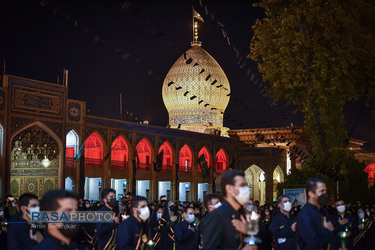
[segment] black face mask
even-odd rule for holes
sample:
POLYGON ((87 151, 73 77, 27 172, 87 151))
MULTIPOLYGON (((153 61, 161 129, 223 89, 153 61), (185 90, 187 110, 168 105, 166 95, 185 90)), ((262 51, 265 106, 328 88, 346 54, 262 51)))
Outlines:
POLYGON ((77 234, 80 229, 80 224, 76 223, 64 223, 62 227, 60 228, 58 228, 61 233, 68 238, 72 238, 77 234))
POLYGON ((115 198, 111 198, 109 202, 107 203, 110 207, 114 207, 114 206, 118 205, 118 204, 115 198))
POLYGON ((329 195, 326 193, 323 194, 318 197, 318 200, 317 200, 320 205, 323 206, 327 205, 327 204, 329 200, 329 195))

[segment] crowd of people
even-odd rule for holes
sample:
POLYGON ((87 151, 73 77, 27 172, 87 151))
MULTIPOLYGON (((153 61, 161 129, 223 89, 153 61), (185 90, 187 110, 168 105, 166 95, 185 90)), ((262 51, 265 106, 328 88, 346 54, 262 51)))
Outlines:
POLYGON ((306 185, 307 204, 302 207, 283 194, 271 204, 260 204, 250 198, 250 190, 242 172, 238 170, 227 170, 222 174, 221 185, 223 197, 219 197, 215 194, 206 194, 203 203, 172 201, 163 196, 159 200, 149 201, 144 197, 128 193, 118 201, 115 190, 106 187, 101 194, 101 202, 90 202, 79 197, 73 192, 62 189, 50 191, 39 200, 37 196, 27 193, 16 199, 10 196, 5 197, 0 207, 1 228, 0 233, 0 249, 20 249, 151 249, 171 250, 178 249, 328 249, 375 249, 375 227, 373 223, 375 216, 375 204, 347 203, 341 199, 337 199, 332 203, 323 180, 318 178, 310 178, 306 185), (113 221, 109 223, 55 224, 33 225, 30 214, 40 211, 113 211, 113 221))

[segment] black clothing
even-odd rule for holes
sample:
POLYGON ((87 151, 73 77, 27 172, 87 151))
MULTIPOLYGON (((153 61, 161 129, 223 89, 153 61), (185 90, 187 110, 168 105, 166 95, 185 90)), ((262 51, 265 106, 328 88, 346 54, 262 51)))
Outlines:
POLYGON ((373 249, 375 244, 375 222, 372 218, 368 218, 365 222, 364 224, 364 228, 360 231, 355 240, 354 244, 353 249, 358 250, 362 250, 373 249))
MULTIPOLYGON (((140 237, 147 237, 148 232, 148 228, 147 223, 139 223, 133 215, 129 215, 131 216, 126 220, 122 222, 119 226, 117 230, 116 245, 116 249, 122 250, 139 249, 142 243, 143 244, 144 243, 140 237)), ((146 243, 149 239, 146 238, 146 243)))
POLYGON ((314 205, 308 202, 300 212, 297 218, 297 243, 301 250, 306 249, 327 249, 328 244, 332 242, 335 236, 334 233, 323 227, 323 217, 321 211, 314 205))
POLYGON ((22 213, 18 213, 10 218, 8 225, 8 231, 7 240, 8 248, 9 250, 20 249, 31 249, 35 247, 38 243, 38 242, 32 239, 30 239, 30 234, 31 226, 27 221, 22 218, 22 213), (15 222, 16 223, 11 223, 11 222, 15 222))
POLYGON ((271 226, 271 230, 275 239, 275 249, 278 250, 297 249, 297 246, 295 237, 296 233, 292 231, 291 226, 292 224, 296 222, 296 218, 295 217, 291 215, 288 217, 282 213, 280 211, 279 213, 275 215, 272 221, 271 226))
MULTIPOLYGON (((110 223, 96 223, 96 228, 97 232, 96 234, 97 238, 97 242, 99 249, 104 249, 110 245, 112 245, 111 242, 113 242, 114 238, 116 235, 116 229, 118 226, 118 224, 114 222, 110 223)), ((97 211, 112 211, 106 206, 104 206, 97 211)))
POLYGON ((330 244, 330 249, 337 249, 341 247, 340 239, 338 235, 339 232, 347 231, 346 230, 351 232, 351 236, 346 240, 346 246, 348 249, 352 249, 353 243, 353 238, 357 235, 359 231, 358 226, 358 222, 351 214, 345 213, 344 217, 342 217, 337 213, 330 217, 330 221, 331 221, 335 229, 335 238, 331 245, 330 244), (339 218, 344 219, 344 218, 348 219, 348 222, 342 226, 339 222, 339 218))
POLYGON ((242 244, 242 237, 240 233, 233 227, 232 223, 232 219, 240 219, 240 212, 234 210, 232 206, 225 200, 224 200, 221 206, 207 215, 204 221, 203 243, 203 247, 205 250, 214 249, 238 249, 242 244))
POLYGON ((47 233, 45 237, 41 242, 35 249, 36 250, 47 250, 45 249, 52 250, 79 250, 88 249, 81 246, 72 241, 69 246, 64 244, 59 240, 55 238, 47 233))
POLYGON ((185 221, 178 223, 175 227, 175 232, 176 250, 197 250, 198 248, 198 232, 195 230, 194 232, 190 229, 187 228, 191 225, 186 221, 185 221))

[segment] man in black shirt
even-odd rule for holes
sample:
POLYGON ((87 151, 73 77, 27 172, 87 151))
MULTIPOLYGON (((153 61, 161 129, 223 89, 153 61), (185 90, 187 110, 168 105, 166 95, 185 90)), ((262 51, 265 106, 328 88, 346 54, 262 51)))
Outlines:
POLYGON ((329 198, 324 180, 316 177, 307 179, 306 190, 308 198, 308 202, 300 212, 297 218, 297 230, 298 238, 297 242, 300 250, 309 249, 327 249, 327 247, 333 240, 335 236, 334 232, 334 228, 331 222, 327 220, 328 213, 321 208, 326 205, 327 205, 329 198))
MULTIPOLYGON (((232 221, 235 219, 239 220, 243 209, 243 205, 249 201, 250 197, 250 190, 246 182, 243 171, 229 169, 222 174, 221 181, 221 189, 223 193, 224 199, 222 206, 210 213, 204 223, 203 242, 203 247, 205 250, 216 249, 238 249, 243 247, 243 235, 233 226, 232 221)), ((245 245, 244 249, 256 249, 256 246, 245 245)))
MULTIPOLYGON (((54 249, 54 250, 77 249, 84 249, 84 247, 80 246, 75 242, 72 239, 77 233, 80 229, 80 225, 77 223, 47 223, 47 233, 45 237, 41 243, 37 246, 36 250, 54 249)), ((42 198, 40 202, 40 207, 41 211, 54 211, 59 213, 66 212, 74 212, 78 210, 78 196, 74 192, 68 191, 64 189, 60 189, 56 190, 53 190, 45 194, 42 198)))
POLYGON ((294 216, 290 214, 291 209, 292 205, 288 196, 283 195, 278 198, 278 205, 280 212, 274 216, 272 221, 271 228, 273 235, 275 239, 275 250, 293 250, 297 248, 295 237, 296 227, 296 220, 294 216))
POLYGON ((184 207, 183 212, 183 214, 184 220, 176 225, 174 232, 175 230, 176 249, 193 250, 197 250, 198 248, 198 233, 196 229, 193 225, 193 224, 195 217, 194 213, 194 209, 190 207, 184 207))

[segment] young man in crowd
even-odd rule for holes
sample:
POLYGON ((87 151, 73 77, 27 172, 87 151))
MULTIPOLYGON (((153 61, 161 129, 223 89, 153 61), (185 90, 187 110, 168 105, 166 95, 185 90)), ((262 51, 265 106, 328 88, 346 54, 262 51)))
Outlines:
POLYGON ((148 237, 148 225, 147 221, 150 216, 150 211, 148 206, 148 202, 146 198, 141 196, 134 196, 130 203, 131 209, 131 213, 130 217, 121 223, 118 228, 117 233, 116 245, 116 249, 122 250, 129 249, 142 249, 142 246, 146 244, 150 240, 148 237))
MULTIPOLYGON (((85 249, 72 240, 72 239, 77 233, 80 229, 80 224, 76 223, 47 223, 47 233, 45 237, 42 242, 38 245, 36 249, 39 250, 52 249, 56 250, 71 249, 85 249)), ((68 191, 64 189, 60 189, 56 190, 53 190, 45 194, 42 198, 40 202, 40 211, 55 211, 59 213, 66 212, 74 212, 78 210, 78 196, 74 192, 68 191)))
MULTIPOLYGON (((96 223, 97 239, 98 246, 100 250, 108 249, 114 249, 116 240, 116 230, 120 222, 120 217, 114 214, 112 223, 96 223)), ((101 195, 104 206, 97 211, 113 211, 118 204, 116 200, 116 190, 109 188, 107 188, 102 191, 101 195)))
POLYGON ((198 233, 196 229, 193 225, 194 220, 195 218, 194 209, 190 207, 184 207, 183 210, 183 214, 184 220, 176 225, 174 232, 175 230, 176 249, 193 250, 197 250, 198 248, 198 233))
MULTIPOLYGON (((232 223, 232 220, 236 219, 241 222, 240 217, 243 206, 245 204, 250 200, 250 190, 245 179, 243 171, 229 169, 222 174, 221 181, 221 189, 223 193, 224 200, 221 206, 210 214, 204 224, 203 241, 203 248, 207 250, 212 249, 226 248, 227 249, 236 249, 244 247, 242 241, 243 235, 238 231, 236 229, 232 223)), ((256 246, 245 245, 244 249, 255 249, 256 246)))
POLYGON ((290 214, 291 208, 292 210, 292 205, 288 196, 283 195, 278 198, 278 202, 277 206, 280 208, 280 213, 276 214, 273 219, 271 225, 271 230, 275 239, 275 250, 293 250, 297 249, 297 245, 295 240, 296 224, 296 218, 290 214))
POLYGON ((17 249, 30 249, 34 248, 37 244, 41 242, 43 238, 41 233, 38 231, 33 235, 32 229, 32 225, 31 221, 33 212, 39 212, 39 201, 37 196, 33 194, 27 193, 20 196, 19 203, 20 213, 17 214, 11 217, 9 222, 7 239, 8 249, 10 250, 17 249))
POLYGON ((297 243, 300 250, 309 249, 327 249, 327 247, 333 240, 335 236, 334 231, 334 227, 330 221, 328 221, 328 212, 322 208, 327 205, 329 198, 324 180, 316 177, 307 179, 306 189, 308 200, 305 206, 299 213, 297 219, 297 230, 298 238, 297 243))

